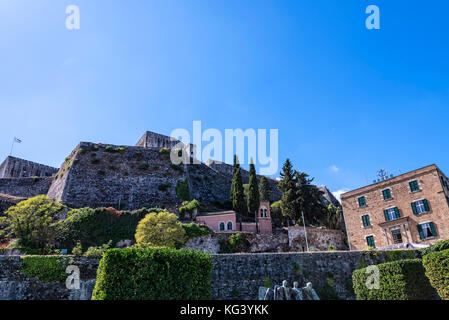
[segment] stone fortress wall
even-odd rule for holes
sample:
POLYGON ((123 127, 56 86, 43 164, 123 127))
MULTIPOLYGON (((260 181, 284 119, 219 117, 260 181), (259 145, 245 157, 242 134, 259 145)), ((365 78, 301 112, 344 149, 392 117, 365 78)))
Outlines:
POLYGON ((0 178, 13 178, 36 177, 50 177, 54 175, 59 169, 26 160, 10 156, 8 156, 4 162, 0 166, 0 178))

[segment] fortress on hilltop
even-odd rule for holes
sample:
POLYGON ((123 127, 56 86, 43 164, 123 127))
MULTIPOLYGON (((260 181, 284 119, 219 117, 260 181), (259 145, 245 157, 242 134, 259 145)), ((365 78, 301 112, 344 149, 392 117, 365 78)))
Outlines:
MULTIPOLYGON (((9 156, 0 166, 0 194, 14 197, 27 198, 42 194, 60 201, 70 207, 113 207, 117 209, 135 210, 144 207, 164 207, 172 209, 179 207, 182 202, 178 190, 187 186, 190 199, 197 199, 202 205, 212 208, 225 208, 229 199, 229 195, 232 177, 232 165, 210 161, 205 163, 173 165, 170 159, 170 155, 165 148, 170 149, 178 145, 180 141, 164 135, 147 131, 134 146, 119 146, 107 144, 84 142, 79 143, 58 169, 9 156)), ((281 199, 281 193, 277 187, 278 181, 269 178, 271 190, 271 202, 281 199)), ((183 147, 190 157, 195 156, 195 146, 191 144, 183 147)), ((243 183, 249 183, 249 173, 242 169, 243 183)))

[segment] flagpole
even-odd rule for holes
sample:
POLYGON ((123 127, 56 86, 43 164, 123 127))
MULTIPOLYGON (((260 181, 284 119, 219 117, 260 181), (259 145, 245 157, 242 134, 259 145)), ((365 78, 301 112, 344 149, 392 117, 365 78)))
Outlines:
POLYGON ((15 142, 15 138, 13 138, 12 146, 11 147, 10 156, 12 156, 13 148, 15 142))

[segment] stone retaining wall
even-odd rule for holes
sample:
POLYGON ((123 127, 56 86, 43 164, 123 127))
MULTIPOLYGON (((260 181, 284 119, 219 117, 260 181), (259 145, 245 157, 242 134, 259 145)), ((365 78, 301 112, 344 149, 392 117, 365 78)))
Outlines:
MULTIPOLYGON (((226 300, 238 299, 255 300, 258 296, 258 287, 269 281, 272 285, 281 284, 282 280, 287 280, 291 286, 293 281, 297 281, 303 286, 308 282, 312 282, 314 287, 322 299, 355 299, 352 289, 352 273, 355 269, 396 259, 412 258, 418 255, 417 251, 405 250, 390 252, 329 252, 295 253, 238 254, 212 255, 213 264, 212 279, 212 298, 226 300)), ((79 266, 81 274, 81 290, 69 290, 65 288, 65 284, 56 282, 43 283, 36 278, 31 279, 22 274, 20 257, 10 257, 0 256, 0 300, 22 300, 27 299, 36 300, 40 299, 75 300, 90 299, 95 282, 98 259, 94 258, 73 258, 73 264, 79 266)))

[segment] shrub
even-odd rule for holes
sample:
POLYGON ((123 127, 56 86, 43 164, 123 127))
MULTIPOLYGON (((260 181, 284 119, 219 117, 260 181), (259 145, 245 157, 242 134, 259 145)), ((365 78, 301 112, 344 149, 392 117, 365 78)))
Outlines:
POLYGON ((190 200, 190 193, 188 179, 183 180, 185 181, 178 181, 175 190, 176 194, 181 201, 186 201, 190 200))
POLYGON ((7 226, 2 232, 6 233, 9 236, 14 236, 17 240, 17 244, 21 251, 25 253, 39 253, 37 254, 49 253, 53 244, 54 231, 53 222, 56 221, 56 215, 62 212, 65 208, 65 206, 49 199, 48 197, 41 195, 21 202, 16 205, 11 207, 5 212, 6 216, 5 222, 7 226))
POLYGON ((185 231, 175 214, 164 211, 166 212, 154 213, 155 212, 149 214, 139 222, 135 237, 138 246, 145 247, 151 247, 164 246, 173 248, 181 246, 185 241, 185 231))
POLYGON ((368 289, 366 284, 369 277, 374 274, 370 272, 366 273, 367 268, 354 270, 352 278, 355 292, 358 300, 430 300, 435 298, 436 294, 425 274, 424 268, 420 259, 412 259, 390 262, 377 265, 379 269, 379 289, 368 289))
POLYGON ((45 256, 27 256, 22 258, 22 265, 21 270, 24 275, 30 278, 35 277, 39 278, 40 281, 45 282, 49 282, 53 281, 64 282, 68 276, 65 272, 68 262, 68 258, 63 257, 45 256))
POLYGON ((97 278, 92 297, 93 300, 199 300, 210 299, 212 262, 209 254, 193 250, 177 250, 165 248, 129 248, 127 249, 114 249, 106 251, 101 260, 97 272, 97 278))
POLYGON ((449 249, 449 240, 442 240, 426 248, 420 249, 420 252, 422 256, 424 256, 430 253, 442 251, 447 250, 449 249))
POLYGON ((186 214, 189 214, 192 219, 192 215, 195 209, 198 209, 200 206, 199 202, 195 199, 190 202, 189 202, 185 205, 179 208, 179 212, 181 220, 182 219, 184 219, 186 214))
POLYGON ((243 233, 235 233, 237 234, 232 234, 227 241, 225 240, 221 240, 220 243, 220 253, 235 253, 243 251, 242 248, 245 244, 247 241, 247 234, 243 233))
POLYGON ((113 246, 112 241, 110 241, 106 244, 102 244, 104 245, 94 247, 94 246, 88 248, 84 255, 88 257, 101 257, 104 253, 105 252, 113 246))
POLYGON ((181 224, 185 231, 187 239, 204 236, 211 234, 211 230, 207 227, 205 226, 201 226, 197 224, 192 222, 193 223, 185 224, 181 224))
POLYGON ((92 246, 100 246, 108 243, 111 239, 114 244, 122 240, 133 240, 138 223, 150 212, 160 212, 164 210, 156 208, 150 209, 142 209, 135 211, 125 211, 119 212, 112 208, 102 208, 98 209, 84 208, 80 209, 73 209, 68 212, 67 217, 64 221, 59 221, 56 225, 56 241, 60 247, 71 249, 80 241, 84 250, 92 246))
POLYGON ((169 149, 164 147, 165 148, 161 148, 159 151, 159 154, 162 155, 170 155, 170 151, 169 149))
POLYGON ((81 242, 82 241, 78 241, 76 246, 72 249, 72 254, 77 256, 81 256, 83 253, 81 242))
POLYGON ((123 154, 126 148, 124 147, 120 147, 106 146, 105 149, 106 152, 115 153, 119 152, 119 153, 123 154))
POLYGON ((445 250, 427 254, 423 258, 423 263, 426 270, 426 274, 429 279, 431 284, 437 291, 440 297, 445 300, 449 300, 449 250, 445 250))

